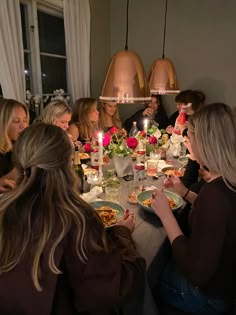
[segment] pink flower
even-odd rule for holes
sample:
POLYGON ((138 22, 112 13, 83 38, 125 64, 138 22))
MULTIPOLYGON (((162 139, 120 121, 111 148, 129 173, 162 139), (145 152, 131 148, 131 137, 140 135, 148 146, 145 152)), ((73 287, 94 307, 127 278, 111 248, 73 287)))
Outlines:
POLYGON ((149 143, 152 144, 157 144, 157 138, 154 136, 150 136, 149 139, 149 143))
POLYGON ((111 141, 111 138, 109 134, 108 133, 104 135, 103 140, 103 146, 105 147, 109 145, 111 141))
POLYGON ((112 135, 116 133, 117 133, 118 129, 114 126, 109 129, 109 133, 112 135))
POLYGON ((84 146, 84 152, 88 152, 87 153, 93 152, 93 149, 90 143, 86 143, 84 146))
POLYGON ((138 143, 138 140, 136 138, 132 137, 130 139, 129 137, 126 141, 128 147, 133 150, 137 147, 138 143))

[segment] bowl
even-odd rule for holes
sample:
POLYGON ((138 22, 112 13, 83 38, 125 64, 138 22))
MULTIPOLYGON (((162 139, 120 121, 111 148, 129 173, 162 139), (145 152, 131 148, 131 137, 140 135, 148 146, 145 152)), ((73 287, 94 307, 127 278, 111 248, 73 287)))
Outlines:
MULTIPOLYGON (((153 209, 149 206, 143 204, 144 201, 152 198, 152 193, 153 195, 154 190, 147 190, 142 192, 137 196, 137 200, 142 209, 143 209, 149 212, 154 213, 153 209)), ((175 211, 183 206, 183 199, 177 194, 173 192, 168 190, 164 190, 164 192, 168 199, 170 198, 170 199, 174 201, 175 205, 176 206, 172 207, 172 210, 175 211)))
MULTIPOLYGON (((97 210, 100 209, 102 207, 107 207, 112 208, 112 209, 117 211, 115 218, 115 222, 111 224, 108 225, 104 223, 103 219, 104 227, 109 228, 115 225, 117 221, 121 218, 125 211, 124 207, 117 203, 109 201, 100 200, 98 201, 94 201, 89 204, 97 211, 98 215, 99 214, 103 211, 108 211, 106 210, 97 210)), ((108 212, 109 214, 109 211, 108 212)))
POLYGON ((183 157, 179 157, 178 161, 183 165, 185 165, 183 166, 187 165, 188 161, 188 157, 186 156, 181 156, 183 157))
POLYGON ((166 175, 176 175, 174 176, 182 177, 184 173, 183 172, 179 167, 170 166, 168 167, 161 168, 163 169, 160 171, 166 175))

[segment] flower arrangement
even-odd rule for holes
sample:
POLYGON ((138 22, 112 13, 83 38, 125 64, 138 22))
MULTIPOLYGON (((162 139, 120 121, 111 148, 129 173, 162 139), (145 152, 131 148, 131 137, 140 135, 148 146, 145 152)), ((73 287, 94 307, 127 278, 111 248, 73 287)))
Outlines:
POLYGON ((131 155, 138 145, 138 141, 136 138, 132 137, 126 138, 126 132, 121 130, 120 132, 114 125, 109 131, 109 132, 104 135, 103 139, 104 155, 106 155, 110 158, 111 158, 115 155, 119 156, 120 157, 124 157, 130 155, 130 153, 131 155))
POLYGON ((162 145, 162 141, 161 139, 162 135, 166 133, 165 129, 161 129, 160 131, 156 125, 152 125, 147 131, 147 133, 146 133, 143 131, 139 131, 136 137, 141 145, 142 147, 142 145, 146 147, 146 154, 149 155, 151 151, 154 151, 156 147, 157 148, 162 145))

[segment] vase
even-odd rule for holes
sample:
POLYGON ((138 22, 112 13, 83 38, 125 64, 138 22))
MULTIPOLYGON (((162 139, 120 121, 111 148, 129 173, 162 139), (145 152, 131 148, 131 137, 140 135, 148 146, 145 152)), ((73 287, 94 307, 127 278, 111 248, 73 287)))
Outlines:
POLYGON ((125 156, 126 157, 121 157, 117 155, 114 155, 113 158, 113 163, 118 177, 123 177, 127 175, 133 174, 133 168, 132 159, 131 155, 125 156))

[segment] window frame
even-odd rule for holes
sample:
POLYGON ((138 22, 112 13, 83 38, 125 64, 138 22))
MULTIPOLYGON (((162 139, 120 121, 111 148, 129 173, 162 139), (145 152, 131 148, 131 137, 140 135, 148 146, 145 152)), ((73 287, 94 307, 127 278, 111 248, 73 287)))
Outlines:
MULTIPOLYGON (((41 56, 46 56, 64 59, 67 60, 67 56, 59 55, 50 53, 40 52, 39 35, 38 21, 37 12, 39 10, 47 14, 55 16, 60 18, 64 18, 63 11, 63 4, 62 0, 20 0, 20 4, 27 5, 26 27, 26 31, 29 42, 29 49, 24 49, 24 54, 27 53, 29 54, 29 66, 31 74, 31 84, 32 94, 38 94, 43 96, 41 97, 49 96, 53 96, 53 90, 50 94, 48 93, 43 93, 42 79, 41 64, 41 56)), ((68 87, 68 77, 66 72, 67 89, 68 87)))

